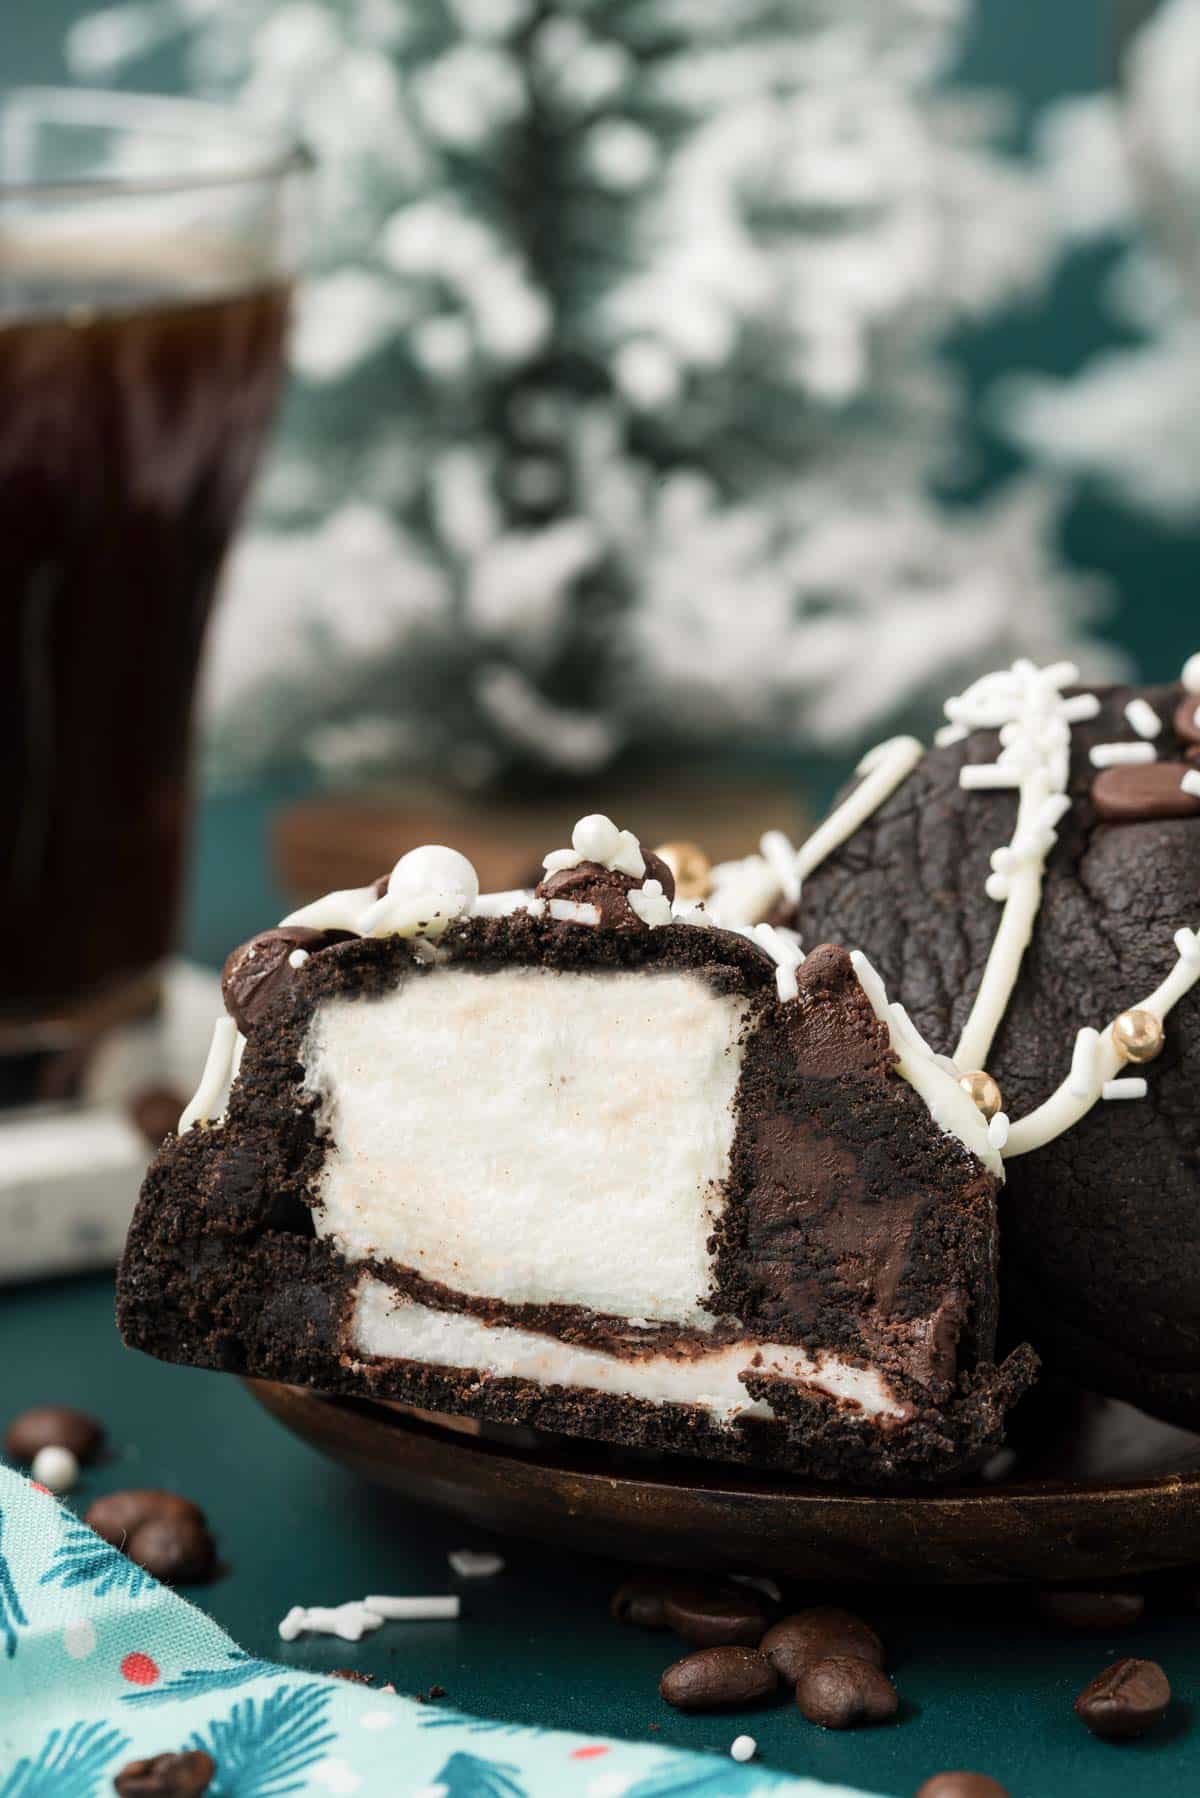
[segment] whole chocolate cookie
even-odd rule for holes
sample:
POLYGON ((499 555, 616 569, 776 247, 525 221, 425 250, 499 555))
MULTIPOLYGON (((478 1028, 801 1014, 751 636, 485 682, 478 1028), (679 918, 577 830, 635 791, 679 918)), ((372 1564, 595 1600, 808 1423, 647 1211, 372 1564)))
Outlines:
MULTIPOLYGON (((1073 1056, 1085 1082, 1091 1056, 1107 1051, 1113 1019, 1144 1002, 1186 957, 1189 929, 1200 924, 1200 797, 1193 794, 1181 721, 1194 720, 1200 696, 1175 687, 1093 689, 1096 703, 1069 689, 1051 706, 1069 761, 1065 790, 1031 826, 1053 832, 1028 944, 985 1060, 957 1058, 964 1072, 984 1067, 1001 1088, 1003 1110, 1014 1126, 1001 1202, 1003 1319, 1007 1339, 1031 1338, 1049 1368, 1189 1426, 1200 1421, 1200 984, 1185 991, 1165 1016, 1161 1056, 1123 1069, 1121 1079, 1146 1079, 1146 1096, 1115 1104, 1110 1078, 1102 1101, 1039 1147, 1044 1130, 1020 1124, 1072 1075, 1073 1056)), ((1001 752, 1015 743, 1014 727, 975 729, 978 705, 957 708, 943 739, 805 880, 797 920, 809 945, 831 936, 866 953, 933 1050, 953 1055, 980 993, 1018 858, 1005 857, 1018 825, 1018 791, 993 782, 1001 752), (983 764, 988 771, 959 777, 965 766, 983 764)))

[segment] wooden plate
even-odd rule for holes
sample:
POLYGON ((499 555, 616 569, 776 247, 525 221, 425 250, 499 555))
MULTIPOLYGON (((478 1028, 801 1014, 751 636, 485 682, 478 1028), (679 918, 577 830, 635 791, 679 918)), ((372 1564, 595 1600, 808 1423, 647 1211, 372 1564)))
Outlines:
POLYGON ((481 1527, 596 1553, 667 1565, 780 1573, 803 1579, 957 1583, 1094 1580, 1200 1563, 1200 1439, 1153 1421, 1125 1406, 1083 1395, 1044 1400, 1037 1442, 1002 1478, 956 1487, 872 1494, 806 1484, 709 1463, 615 1451, 527 1431, 502 1431, 391 1405, 327 1397, 283 1384, 248 1381, 252 1394, 288 1428, 327 1456, 393 1491, 481 1527))

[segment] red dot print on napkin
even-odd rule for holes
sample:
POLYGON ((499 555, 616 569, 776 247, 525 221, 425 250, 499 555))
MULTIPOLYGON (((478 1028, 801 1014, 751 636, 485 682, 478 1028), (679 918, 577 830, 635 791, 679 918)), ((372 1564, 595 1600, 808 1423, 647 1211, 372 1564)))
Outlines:
POLYGON ((144 1653, 135 1651, 125 1655, 120 1664, 120 1670, 123 1677, 129 1683, 140 1686, 150 1686, 157 1682, 160 1677, 160 1671, 154 1660, 144 1653))

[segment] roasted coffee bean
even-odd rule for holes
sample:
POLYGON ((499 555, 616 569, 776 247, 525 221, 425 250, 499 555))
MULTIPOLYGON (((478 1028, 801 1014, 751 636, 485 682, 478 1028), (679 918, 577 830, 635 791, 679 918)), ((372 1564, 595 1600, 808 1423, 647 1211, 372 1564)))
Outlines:
POLYGON ((1006 1789, 995 1780, 986 1775, 967 1771, 949 1771, 934 1775, 923 1783, 914 1798, 1011 1798, 1006 1789))
POLYGON ((667 1624, 687 1641, 702 1647, 731 1646, 757 1647, 768 1625, 769 1611, 765 1601, 753 1589, 740 1585, 715 1581, 711 1583, 680 1584, 670 1588, 664 1595, 663 1609, 667 1624))
POLYGON ((818 1607, 790 1615, 774 1625, 760 1641, 761 1650, 787 1683, 794 1685, 804 1667, 815 1661, 847 1656, 859 1658, 882 1670, 885 1664, 883 1642, 867 1622, 851 1613, 836 1607, 818 1607))
POLYGON ((204 1523, 204 1513, 191 1500, 165 1490, 149 1488, 121 1489, 96 1499, 85 1513, 84 1523, 111 1545, 122 1549, 134 1529, 151 1518, 186 1517, 204 1523))
POLYGON ((216 1772, 216 1766, 211 1756, 199 1749, 180 1753, 164 1753, 152 1758, 131 1762, 115 1776, 114 1787, 119 1798, 199 1798, 207 1791, 216 1772))
POLYGON ((156 1578, 168 1584, 198 1583, 212 1578, 216 1569, 216 1549, 202 1510, 191 1501, 173 1493, 152 1489, 130 1489, 98 1498, 85 1514, 85 1521, 95 1532, 156 1578))
POLYGON ((884 1722, 896 1715, 899 1702, 896 1690, 884 1672, 873 1663, 857 1656, 840 1655, 806 1664, 802 1669, 796 1684, 796 1703, 802 1714, 810 1721, 828 1729, 845 1729, 884 1722))
POLYGON ((131 1121, 151 1147, 156 1148, 171 1134, 175 1132, 186 1101, 176 1090, 166 1087, 148 1087, 134 1095, 129 1103, 128 1110, 131 1121))
POLYGON ((153 1517, 140 1524, 131 1533, 123 1551, 127 1557, 164 1584, 173 1585, 203 1583, 213 1578, 216 1565, 215 1543, 205 1524, 187 1516, 153 1517))
POLYGON ((1171 1690, 1163 1669, 1155 1662, 1125 1657, 1105 1669, 1087 1685, 1075 1700, 1075 1711, 1091 1732, 1101 1739, 1122 1740, 1142 1736, 1161 1720, 1170 1702, 1171 1690))
POLYGON ((44 1405, 28 1409, 12 1420, 5 1435, 5 1453, 13 1460, 29 1464, 44 1447, 63 1447, 69 1449, 81 1465, 91 1462, 98 1456, 106 1435, 100 1423, 84 1412, 64 1406, 44 1405))
POLYGON ((1063 1629, 1082 1632, 1105 1632, 1131 1626, 1144 1616, 1145 1600, 1142 1594, 1132 1591, 1098 1591, 1048 1588, 1038 1593, 1037 1608, 1046 1621, 1063 1629))
POLYGON ((728 1645, 701 1649, 672 1664, 662 1674, 659 1686, 661 1696, 674 1707, 688 1712, 749 1705, 765 1699, 776 1689, 776 1675, 764 1656, 743 1646, 728 1645))
POLYGON ((669 1588, 665 1581, 648 1576, 634 1576, 622 1583, 610 1599, 610 1614, 616 1621, 632 1627, 653 1631, 662 1631, 668 1627, 663 1605, 669 1588))

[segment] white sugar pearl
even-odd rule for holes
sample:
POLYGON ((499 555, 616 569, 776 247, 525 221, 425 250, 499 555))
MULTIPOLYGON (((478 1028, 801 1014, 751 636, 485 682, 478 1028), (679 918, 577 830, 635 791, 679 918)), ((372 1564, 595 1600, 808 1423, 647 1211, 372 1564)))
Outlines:
POLYGON ((757 1749, 757 1743, 755 1738, 743 1734, 734 1739, 729 1751, 732 1759, 738 1762, 747 1762, 753 1757, 757 1749))
POLYGON ((582 818, 576 823, 572 835, 573 847, 585 860, 607 865, 618 852, 621 833, 608 816, 600 814, 591 814, 582 818))
POLYGON ((408 852, 396 864, 387 883, 389 893, 426 891, 462 893, 472 905, 479 895, 479 880, 473 864, 462 854, 446 846, 425 845, 408 852))
POLYGON ((1200 651, 1188 658, 1183 667, 1180 678, 1186 691, 1193 694, 1200 694, 1200 651))
POLYGON ((71 1449, 57 1445, 47 1445, 38 1451, 32 1462, 31 1473, 34 1480, 56 1494, 66 1493, 76 1485, 80 1472, 79 1462, 71 1449))

